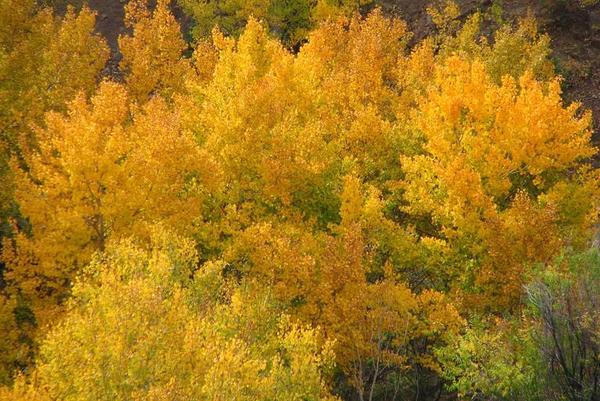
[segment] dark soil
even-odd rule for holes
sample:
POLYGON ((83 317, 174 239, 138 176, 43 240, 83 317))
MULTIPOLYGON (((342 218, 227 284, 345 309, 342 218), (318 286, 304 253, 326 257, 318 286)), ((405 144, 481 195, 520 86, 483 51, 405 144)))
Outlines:
POLYGON ((124 22, 124 4, 127 2, 123 0, 88 0, 88 5, 97 12, 97 29, 107 40, 110 47, 115 51, 116 51, 118 45, 117 41, 119 36, 125 32, 124 22))
MULTIPOLYGON (((547 16, 544 27, 552 39, 552 46, 558 70, 563 75, 565 95, 568 101, 578 101, 593 113, 594 143, 600 143, 600 3, 589 9, 559 9, 547 16)), ((597 165, 600 160, 596 160, 597 165)))
POLYGON ((127 0, 88 0, 88 5, 97 12, 97 22, 96 27, 97 31, 105 37, 111 49, 111 57, 106 69, 107 75, 118 75, 118 64, 121 58, 118 48, 118 37, 125 32, 124 19, 124 5, 127 0))
MULTIPOLYGON (((564 78, 565 97, 568 102, 575 101, 581 102, 585 108, 593 111, 594 143, 600 143, 600 2, 594 6, 584 8, 573 5, 576 0, 504 0, 503 4, 507 19, 515 19, 530 12, 536 16, 543 31, 549 33, 552 39, 553 56, 559 72, 564 78)), ((125 32, 123 21, 124 12, 123 7, 127 0, 88 0, 90 7, 96 10, 98 14, 97 30, 106 37, 112 51, 112 56, 107 68, 107 74, 118 75, 118 63, 121 57, 118 48, 118 36, 125 32)), ((399 16, 407 21, 417 40, 432 32, 433 26, 425 8, 432 2, 428 0, 383 0, 383 8, 386 13, 399 16)), ((478 9, 485 10, 493 4, 492 0, 458 0, 464 16, 478 9)), ((190 21, 184 17, 180 9, 174 5, 173 9, 185 32, 190 21)), ((600 157, 597 162, 600 166, 600 157)))

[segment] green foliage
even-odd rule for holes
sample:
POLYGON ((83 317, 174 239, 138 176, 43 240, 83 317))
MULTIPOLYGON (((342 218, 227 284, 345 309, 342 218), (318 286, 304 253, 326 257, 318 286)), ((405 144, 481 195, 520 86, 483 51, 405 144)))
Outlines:
POLYGON ((196 39, 208 36, 215 26, 228 35, 237 36, 241 33, 251 17, 265 22, 272 34, 283 41, 287 45, 293 47, 299 46, 307 37, 308 33, 318 22, 337 15, 348 16, 358 11, 360 6, 371 3, 373 0, 334 0, 254 0, 250 1, 236 0, 177 0, 182 7, 194 20, 193 35, 196 39))
POLYGON ((542 366, 529 328, 521 326, 519 322, 505 322, 485 323, 474 319, 464 333, 450 341, 448 345, 436 350, 436 355, 440 361, 442 369, 442 377, 446 379, 448 388, 457 392, 461 399, 471 399, 480 397, 504 400, 540 401, 544 399, 541 394, 543 379, 538 375, 542 366))
POLYGON ((548 385, 542 392, 550 399, 566 399, 574 401, 594 401, 600 396, 597 384, 600 379, 600 308, 600 252, 595 248, 583 253, 567 253, 556 260, 552 267, 542 272, 540 277, 532 282, 527 288, 530 305, 534 318, 535 342, 543 363, 539 372, 545 376, 548 385))
POLYGON ((483 324, 476 319, 472 319, 471 326, 447 345, 435 351, 442 365, 442 375, 448 382, 447 386, 466 399, 478 395, 503 400, 552 400, 593 401, 599 396, 596 384, 600 374, 598 370, 600 359, 600 330, 598 305, 600 290, 600 252, 594 248, 584 252, 567 252, 555 259, 551 266, 541 267, 527 287, 528 306, 521 318, 508 321, 497 320, 492 323, 483 324))

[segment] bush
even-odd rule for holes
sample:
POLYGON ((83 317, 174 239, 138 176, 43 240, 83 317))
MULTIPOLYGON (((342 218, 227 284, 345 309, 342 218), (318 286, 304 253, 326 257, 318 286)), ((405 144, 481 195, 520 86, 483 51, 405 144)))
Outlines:
POLYGON ((567 399, 573 401, 596 401, 600 396, 600 314, 600 254, 596 248, 582 254, 566 256, 558 260, 555 267, 549 270, 540 278, 527 287, 528 297, 536 317, 535 328, 535 339, 546 370, 548 384, 546 391, 549 399, 567 399))

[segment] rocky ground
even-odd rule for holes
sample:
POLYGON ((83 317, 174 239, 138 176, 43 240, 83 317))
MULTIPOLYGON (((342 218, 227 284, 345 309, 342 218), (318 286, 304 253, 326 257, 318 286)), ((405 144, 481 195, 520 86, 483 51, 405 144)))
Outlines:
MULTIPOLYGON (((558 70, 564 77, 565 96, 568 101, 581 101, 585 108, 592 110, 594 116, 595 142, 600 143, 600 2, 594 6, 582 7, 574 6, 575 0, 503 0, 502 4, 508 19, 513 19, 531 12, 537 17, 542 30, 550 34, 552 40, 553 54, 558 70)), ((90 7, 98 12, 98 31, 105 36, 111 47, 113 56, 107 68, 107 74, 118 75, 118 62, 120 58, 117 39, 125 30, 123 23, 123 7, 127 0, 88 0, 90 7)), ((406 20, 417 38, 427 35, 432 30, 432 24, 426 13, 426 8, 432 2, 428 0, 383 0, 384 12, 399 16, 406 20)), ((465 16, 478 9, 485 10, 493 4, 493 0, 458 0, 465 16)), ((189 23, 178 8, 174 7, 175 13, 185 28, 189 23)), ((600 165, 600 156, 596 164, 600 165)))

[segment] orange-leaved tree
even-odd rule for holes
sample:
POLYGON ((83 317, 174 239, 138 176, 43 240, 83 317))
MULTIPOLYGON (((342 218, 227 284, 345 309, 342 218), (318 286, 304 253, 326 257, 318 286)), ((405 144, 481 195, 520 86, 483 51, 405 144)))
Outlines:
POLYGON ((160 221, 183 232, 192 230, 194 220, 201 216, 203 200, 208 190, 215 190, 219 180, 218 169, 211 157, 199 149, 190 134, 180 126, 178 115, 160 98, 155 98, 140 107, 130 102, 126 90, 119 84, 104 81, 89 103, 82 94, 70 102, 68 114, 51 113, 46 116, 46 127, 37 131, 39 147, 26 153, 27 171, 14 166, 16 178, 16 199, 30 227, 4 242, 3 260, 7 264, 6 279, 13 291, 19 293, 33 309, 39 325, 50 323, 68 295, 71 281, 80 269, 87 264, 95 251, 103 251, 108 238, 134 235, 147 238, 146 223, 160 221))

